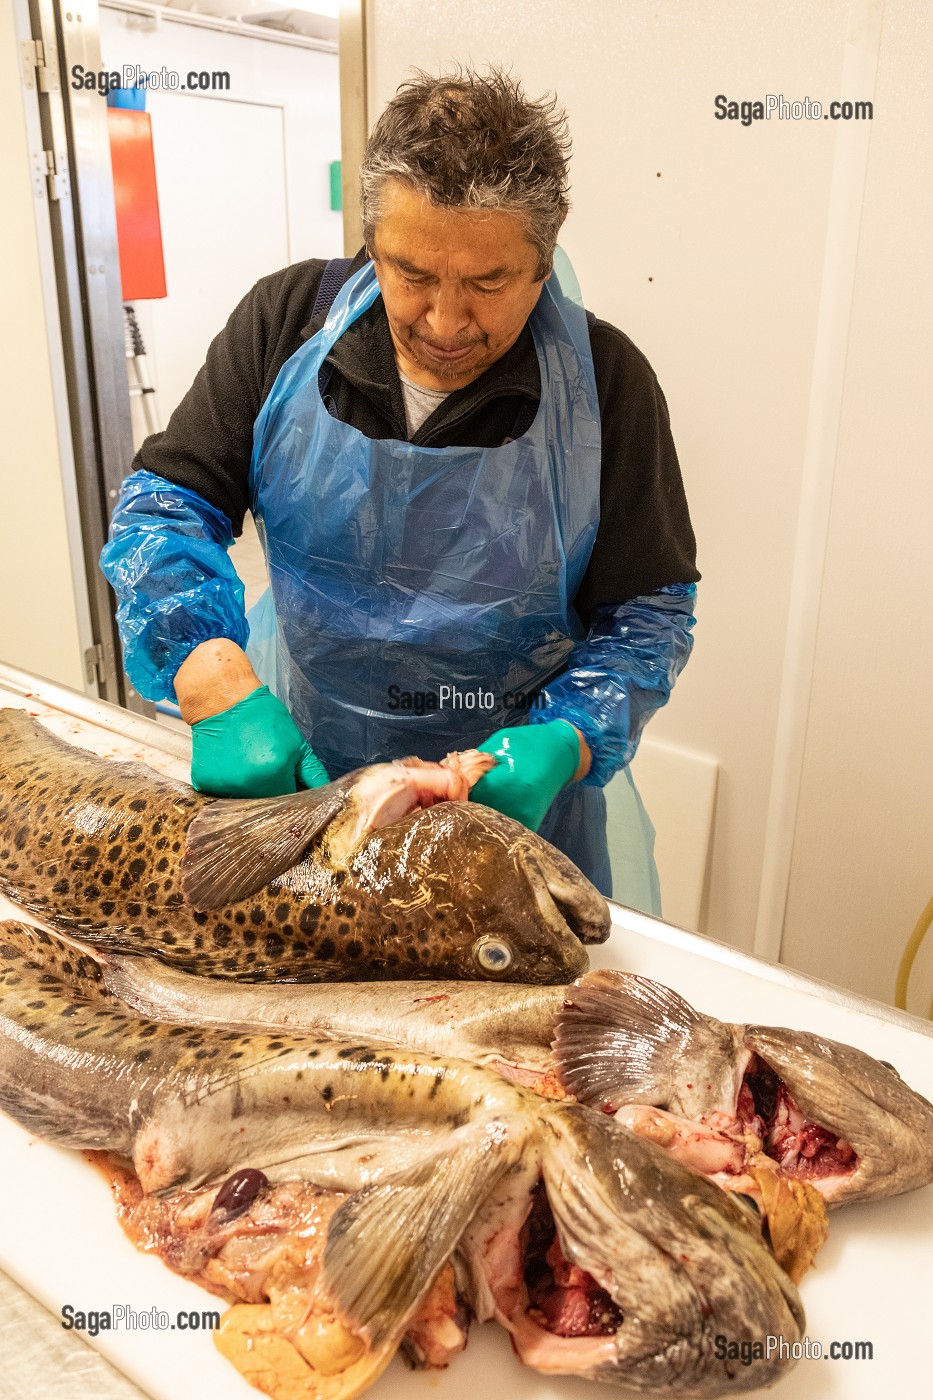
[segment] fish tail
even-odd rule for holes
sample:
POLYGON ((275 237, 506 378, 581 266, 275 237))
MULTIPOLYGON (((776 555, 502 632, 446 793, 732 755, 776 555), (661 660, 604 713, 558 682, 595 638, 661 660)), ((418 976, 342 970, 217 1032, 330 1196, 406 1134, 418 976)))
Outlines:
POLYGON ((564 1088, 579 1100, 612 1111, 629 1102, 665 1106, 673 1096, 678 1075, 686 1055, 732 1059, 732 1041, 724 1026, 700 1014, 673 990, 651 980, 630 973, 604 970, 589 972, 569 987, 555 1022, 555 1053, 558 1077, 564 1088))
POLYGON ((458 1130, 459 1143, 446 1143, 444 1151, 393 1178, 362 1188, 345 1201, 331 1219, 323 1260, 322 1287, 345 1323, 376 1346, 392 1335, 399 1338, 443 1265, 453 1252, 470 1223, 506 1172, 517 1163, 527 1139, 527 1125, 496 1118, 458 1130), (360 1259, 368 1261, 365 1269, 360 1268, 360 1259))

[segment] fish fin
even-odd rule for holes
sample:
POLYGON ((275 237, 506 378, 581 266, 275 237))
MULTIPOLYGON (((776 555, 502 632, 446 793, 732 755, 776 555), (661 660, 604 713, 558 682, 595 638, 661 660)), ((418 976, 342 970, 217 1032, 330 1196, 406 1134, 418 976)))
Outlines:
POLYGON ((614 1111, 624 1104, 637 1103, 666 1107, 673 1095, 684 1051, 689 1046, 692 1057, 708 1048, 722 1053, 722 1035, 719 1024, 700 1014, 673 990, 649 979, 619 971, 600 970, 585 974, 569 987, 555 1022, 554 1048, 558 1079, 565 1089, 581 1101, 614 1111))
POLYGON ((205 807, 189 825, 182 863, 182 886, 186 902, 197 910, 209 910, 235 903, 255 893, 300 861, 314 838, 345 808, 347 784, 346 778, 322 787, 276 797, 253 799, 220 799, 205 807))
POLYGON ((49 930, 17 920, 0 921, 0 944, 8 949, 16 949, 30 965, 61 978, 76 997, 107 996, 107 989, 104 985, 99 958, 87 945, 49 930))
POLYGON ((499 1119, 457 1130, 442 1152, 397 1176, 360 1189, 341 1205, 330 1222, 323 1260, 322 1283, 327 1295, 351 1330, 366 1333, 374 1345, 402 1331, 495 1184, 517 1159, 524 1140, 524 1130, 514 1134, 507 1123, 499 1119))

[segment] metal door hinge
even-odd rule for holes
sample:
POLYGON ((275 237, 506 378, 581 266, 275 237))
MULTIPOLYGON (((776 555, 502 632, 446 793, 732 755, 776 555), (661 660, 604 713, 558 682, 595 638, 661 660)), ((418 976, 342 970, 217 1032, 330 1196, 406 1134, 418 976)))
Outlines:
POLYGON ((61 152, 56 162, 56 155, 52 151, 46 150, 41 152, 40 159, 44 164, 44 173, 46 177, 48 188, 48 197, 51 202, 60 200, 70 195, 70 186, 67 168, 67 157, 61 152))
POLYGON ((96 682, 103 684, 105 680, 104 661, 104 653, 103 646, 99 643, 95 643, 92 647, 85 649, 84 656, 87 682, 92 683, 96 682))
POLYGON ((59 87, 59 77, 56 47, 52 45, 47 49, 42 40, 30 39, 23 42, 21 46, 24 69, 24 81, 27 88, 31 89, 38 85, 39 90, 43 92, 57 91, 59 87))

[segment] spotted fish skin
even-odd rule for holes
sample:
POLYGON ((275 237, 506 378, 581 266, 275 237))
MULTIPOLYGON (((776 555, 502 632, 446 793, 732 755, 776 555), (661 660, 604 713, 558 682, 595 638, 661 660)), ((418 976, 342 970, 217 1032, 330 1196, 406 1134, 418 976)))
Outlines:
MULTIPOLYGON (((104 987, 99 966, 92 957, 71 949, 46 932, 14 923, 0 924, 0 1108, 33 1133, 65 1147, 112 1150, 128 1157, 132 1154, 132 1118, 150 1111, 157 1091, 170 1069, 185 1078, 195 1092, 207 1079, 223 1048, 242 1051, 250 1037, 223 1032, 207 1043, 196 1029, 175 1026, 166 1035, 138 1017, 104 987)), ((271 1034, 261 1041, 275 1042, 271 1034)))
POLYGON ((326 1040, 153 1023, 138 1017, 106 990, 95 961, 62 947, 55 936, 14 923, 0 924, 0 1109, 33 1133, 68 1148, 112 1151, 131 1160, 145 1191, 198 1186, 246 1166, 260 1166, 270 1175, 351 1191, 428 1155, 450 1152, 475 1129, 504 1124, 518 1151, 538 1130, 539 1100, 491 1071, 436 1055, 399 1052, 360 1040, 326 1040))
POLYGON ((140 1014, 161 1022, 220 1026, 243 1031, 283 1030, 293 1034, 371 1036, 388 1045, 423 1050, 521 1072, 527 1084, 554 1073, 555 1063, 551 1048, 558 1014, 575 985, 539 986, 446 981, 402 981, 380 984, 376 992, 366 983, 299 985, 234 983, 182 973, 153 959, 107 958, 103 973, 108 988, 140 1014))
POLYGON ((775 1333, 794 1340, 804 1326, 799 1300, 737 1203, 590 1108, 544 1101, 477 1065, 357 1042, 328 1042, 150 1023, 134 1017, 109 996, 95 960, 75 954, 52 935, 0 924, 0 1108, 25 1126, 65 1146, 104 1148, 130 1160, 143 1192, 164 1195, 211 1185, 247 1169, 275 1185, 288 1181, 351 1194, 328 1222, 322 1271, 325 1299, 356 1336, 394 1347, 438 1269, 457 1248, 468 1263, 470 1301, 479 1317, 497 1316, 510 1329, 520 1359, 546 1373, 576 1374, 674 1395, 708 1397, 771 1382, 785 1366, 780 1360, 737 1377, 721 1366, 708 1342, 718 1330, 737 1338, 775 1333), (614 1305, 596 1336, 563 1335, 544 1329, 524 1283, 522 1232, 541 1175, 565 1255, 614 1305))
POLYGON ((477 960, 479 939, 491 934, 509 944, 508 980, 540 984, 567 982, 586 969, 587 955, 573 928, 575 900, 584 912, 580 937, 599 942, 609 934, 606 903, 565 858, 533 834, 477 804, 450 801, 414 814, 369 836, 343 865, 329 859, 326 831, 299 863, 246 899, 214 909, 194 909, 185 900, 182 865, 189 826, 213 801, 143 766, 109 763, 59 740, 20 710, 1 710, 0 715, 0 889, 11 901, 60 931, 111 952, 152 956, 189 973, 246 981, 335 981, 441 977, 483 979, 494 976, 477 960))

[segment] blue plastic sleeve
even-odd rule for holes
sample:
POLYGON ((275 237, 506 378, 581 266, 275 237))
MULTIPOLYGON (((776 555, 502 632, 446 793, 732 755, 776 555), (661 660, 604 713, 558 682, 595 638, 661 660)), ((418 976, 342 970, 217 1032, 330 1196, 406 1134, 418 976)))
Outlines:
POLYGON ((617 606, 597 609, 587 638, 572 648, 565 669, 543 689, 529 719, 534 724, 563 718, 584 734, 593 758, 584 784, 602 787, 634 757, 643 729, 653 713, 667 702, 675 682, 692 652, 696 585, 686 584, 667 587, 617 606))
POLYGON ((226 552, 233 543, 232 525, 226 515, 194 492, 147 471, 138 471, 125 479, 111 522, 108 541, 101 554, 100 567, 120 600, 117 616, 127 674, 140 694, 149 700, 175 699, 174 678, 184 659, 203 641, 224 637, 245 648, 248 632, 244 606, 244 588, 226 552))

